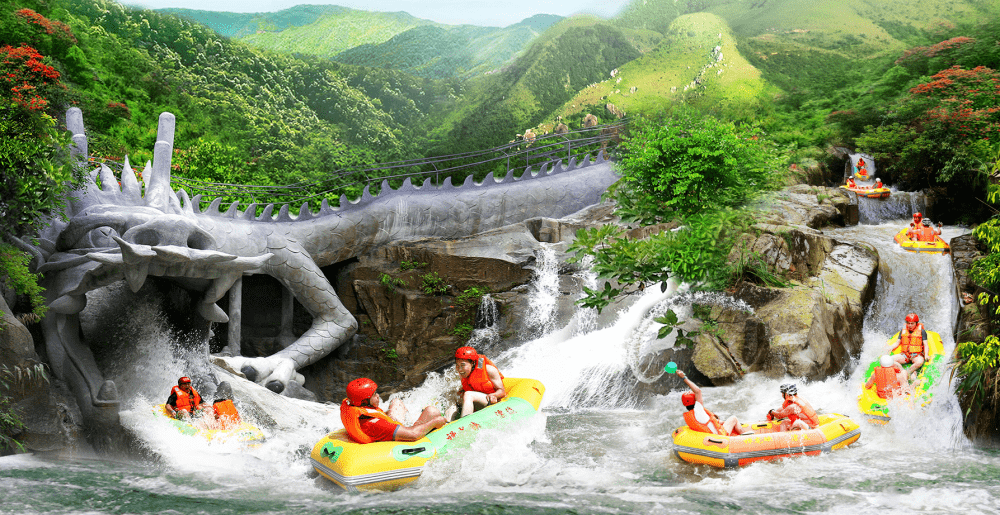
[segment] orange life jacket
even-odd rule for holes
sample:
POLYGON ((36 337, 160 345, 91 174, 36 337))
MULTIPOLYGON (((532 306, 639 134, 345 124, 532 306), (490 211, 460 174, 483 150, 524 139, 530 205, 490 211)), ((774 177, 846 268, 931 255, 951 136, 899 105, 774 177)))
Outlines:
POLYGON ((361 416, 383 419, 397 425, 401 425, 399 422, 388 416, 385 412, 380 409, 369 406, 354 406, 350 404, 349 400, 345 398, 342 403, 340 409, 341 420, 348 435, 354 440, 359 443, 370 443, 374 440, 370 436, 363 432, 361 428, 361 416))
POLYGON ((703 407, 710 418, 711 426, 698 421, 695 415, 696 404, 695 409, 687 410, 683 415, 686 424, 693 430, 699 432, 723 435, 724 433, 723 425, 719 420, 715 414, 703 407))
POLYGON ((786 400, 783 404, 782 409, 794 404, 799 407, 800 411, 799 413, 791 413, 788 417, 792 423, 799 419, 804 420, 812 429, 819 425, 818 417, 815 411, 808 403, 797 398, 794 400, 786 400))
POLYGON ((922 323, 918 323, 915 329, 912 333, 908 332, 905 327, 900 332, 900 343, 896 348, 908 358, 914 355, 922 355, 924 347, 923 338, 924 327, 922 323))
POLYGON ((216 417, 223 429, 229 429, 239 424, 241 420, 237 410, 232 400, 226 399, 214 402, 213 405, 213 409, 216 417))
MULTIPOLYGON (((496 367, 493 362, 484 356, 479 356, 475 364, 474 368, 468 376, 461 379, 463 391, 475 391, 490 394, 496 392, 496 387, 489 378, 485 366, 490 365, 496 367)), ((497 367, 501 381, 504 377, 497 367)))
POLYGON ((176 405, 172 407, 177 411, 184 410, 192 413, 201 403, 202 401, 200 394, 192 386, 191 390, 193 395, 190 395, 179 387, 180 386, 174 385, 171 391, 171 395, 176 395, 176 405))
POLYGON ((918 229, 918 240, 925 242, 931 242, 935 241, 936 236, 936 232, 934 228, 929 226, 923 226, 918 229))
POLYGON ((896 390, 900 388, 901 384, 898 378, 894 367, 885 367, 877 366, 874 370, 874 383, 876 388, 876 392, 879 397, 885 399, 893 398, 896 390))

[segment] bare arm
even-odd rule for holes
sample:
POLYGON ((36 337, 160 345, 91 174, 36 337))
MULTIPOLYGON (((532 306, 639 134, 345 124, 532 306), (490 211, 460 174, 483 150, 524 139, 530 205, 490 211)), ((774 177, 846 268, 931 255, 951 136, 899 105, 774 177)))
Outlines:
POLYGON ((504 398, 507 394, 504 388, 502 379, 501 379, 500 374, 497 368, 493 366, 487 365, 486 368, 487 376, 496 389, 494 393, 487 395, 487 398, 491 404, 495 403, 504 398))
POLYGON ((691 390, 694 393, 696 402, 698 402, 704 405, 701 389, 695 385, 692 381, 690 381, 682 371, 678 370, 676 374, 683 379, 686 384, 691 390))

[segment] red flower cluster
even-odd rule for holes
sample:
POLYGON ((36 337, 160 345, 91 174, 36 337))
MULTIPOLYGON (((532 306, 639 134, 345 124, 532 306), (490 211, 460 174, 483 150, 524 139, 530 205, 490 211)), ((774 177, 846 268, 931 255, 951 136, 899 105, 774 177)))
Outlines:
POLYGON ((107 108, 116 114, 125 118, 131 118, 131 113, 129 107, 123 102, 110 102, 107 104, 107 108))
POLYGON ((962 46, 975 43, 977 39, 962 36, 958 36, 938 43, 929 47, 918 46, 911 49, 906 50, 902 56, 894 62, 897 64, 904 64, 910 61, 934 57, 948 50, 956 49, 962 46))
POLYGON ((16 48, 5 45, 0 48, 0 82, 8 88, 13 93, 12 98, 18 104, 30 110, 40 110, 47 106, 48 100, 43 97, 40 89, 47 85, 57 85, 60 74, 54 68, 43 63, 44 57, 33 48, 26 45, 16 48))
POLYGON ((930 120, 947 128, 961 137, 987 140, 1000 134, 1000 75, 995 70, 982 66, 969 70, 956 66, 940 72, 932 76, 933 81, 913 87, 910 91, 911 95, 928 100, 936 100, 937 104, 929 108, 926 113, 930 120))
POLYGON ((26 8, 16 11, 15 14, 29 23, 37 25, 43 29, 46 34, 55 35, 63 39, 66 39, 73 44, 77 44, 77 40, 73 34, 71 28, 61 21, 52 21, 32 10, 26 8))

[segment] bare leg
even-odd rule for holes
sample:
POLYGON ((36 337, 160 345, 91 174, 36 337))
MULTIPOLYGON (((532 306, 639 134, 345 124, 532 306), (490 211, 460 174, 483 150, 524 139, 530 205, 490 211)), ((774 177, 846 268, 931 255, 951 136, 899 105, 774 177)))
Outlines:
POLYGON ((913 356, 911 368, 909 370, 909 374, 915 380, 920 368, 924 364, 924 360, 922 356, 913 356))
POLYGON ((391 401, 387 410, 386 409, 386 414, 397 421, 403 422, 409 414, 407 409, 400 399, 396 398, 391 401))
POLYGON ((481 392, 468 391, 463 394, 462 411, 460 416, 464 417, 471 414, 477 410, 487 406, 489 402, 487 395, 481 392))
POLYGON ((421 413, 414 425, 419 425, 432 420, 436 418, 441 416, 439 409, 433 406, 427 406, 421 413))

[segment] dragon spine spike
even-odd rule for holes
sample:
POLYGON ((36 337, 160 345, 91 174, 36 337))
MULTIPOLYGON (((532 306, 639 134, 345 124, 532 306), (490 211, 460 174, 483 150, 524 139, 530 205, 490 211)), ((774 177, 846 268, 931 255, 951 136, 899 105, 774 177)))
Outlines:
POLYGON ((317 217, 318 217, 333 213, 334 210, 329 206, 328 200, 325 197, 321 202, 320 208, 317 217))
POLYGON ((390 194, 395 191, 391 187, 389 183, 388 179, 384 179, 381 184, 379 196, 386 196, 390 194))
POLYGON ((406 177, 403 182, 398 191, 399 192, 412 192, 418 190, 413 184, 410 177, 406 177))
POLYGON ((222 200, 221 198, 215 198, 208 207, 205 211, 206 214, 210 216, 220 216, 220 208, 222 200))
POLYGON ((570 158, 569 163, 567 169, 567 171, 576 169, 577 167, 577 158, 578 157, 574 156, 570 158))
POLYGON ((363 190, 362 195, 359 199, 356 205, 360 206, 361 205, 366 204, 371 201, 374 197, 370 192, 369 188, 371 187, 371 184, 367 184, 363 190))
POLYGON ((342 194, 339 199, 339 204, 338 211, 344 211, 348 209, 351 204, 346 195, 347 194, 342 194))
POLYGON ((140 199, 142 194, 140 185, 136 177, 135 172, 132 168, 127 156, 126 155, 123 171, 121 177, 122 192, 132 199, 136 201, 140 199))
POLYGON ((279 212, 275 219, 276 222, 291 222, 292 220, 290 213, 289 204, 282 204, 279 210, 279 212))
POLYGON ((452 180, 451 176, 448 176, 443 182, 439 189, 443 189, 447 187, 453 188, 452 180))
POLYGON ((273 204, 267 204, 263 210, 260 216, 255 219, 258 221, 273 221, 272 213, 274 206, 273 204))
POLYGON ((118 183, 113 171, 108 167, 102 163, 100 170, 100 176, 101 184, 100 188, 102 192, 111 193, 117 191, 121 191, 117 187, 118 183))
POLYGON ((201 208, 202 194, 196 194, 192 200, 192 206, 193 212, 197 214, 202 212, 201 208))
POLYGON ((151 161, 146 161, 142 174, 142 179, 145 184, 147 184, 151 177, 152 173, 152 166, 151 161))
POLYGON ((303 221, 308 220, 314 218, 313 214, 310 209, 309 202, 307 201, 302 203, 299 210, 297 220, 303 221))
POLYGON ((426 178, 420 188, 422 189, 432 185, 432 178, 428 177, 429 178, 426 178))
POLYGON ((256 211, 258 204, 256 203, 252 203, 247 206, 246 210, 241 213, 237 218, 244 220, 254 220, 256 215, 256 211))
POLYGON ((560 160, 554 164, 552 171, 548 174, 552 175, 566 171, 563 166, 563 162, 564 161, 560 160))
POLYGON ((551 175, 554 173, 550 168, 550 162, 545 162, 540 166, 538 171, 538 175, 544 176, 551 175))
MULTIPOLYGON (((469 186, 470 187, 474 185, 477 186, 481 186, 482 184, 483 183, 476 184, 474 180, 474 176, 471 174, 465 177, 467 178, 463 181, 463 184, 459 187, 465 187, 469 186)), ((485 183, 485 179, 484 177, 484 181, 485 183)))
POLYGON ((180 189, 174 194, 177 196, 183 207, 183 212, 189 214, 193 214, 192 201, 185 189, 180 189))
POLYGON ((494 181, 499 184, 504 183, 513 183, 515 180, 514 173, 514 169, 509 169, 503 178, 496 179, 494 175, 494 181))
POLYGON ((234 200, 230 205, 226 212, 223 214, 227 218, 235 218, 239 213, 239 202, 234 200))

